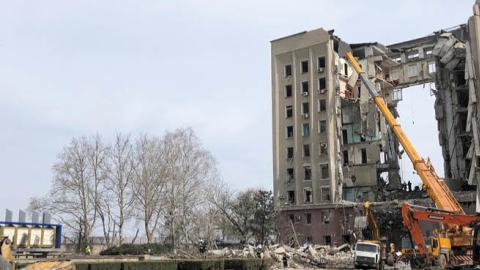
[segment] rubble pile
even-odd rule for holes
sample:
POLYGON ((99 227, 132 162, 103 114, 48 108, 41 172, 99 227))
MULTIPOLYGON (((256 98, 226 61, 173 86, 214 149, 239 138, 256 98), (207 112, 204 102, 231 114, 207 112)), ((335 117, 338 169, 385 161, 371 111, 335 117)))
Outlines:
POLYGON ((271 258, 277 267, 278 268, 282 268, 285 258, 288 262, 288 268, 301 268, 310 267, 336 269, 340 269, 353 268, 353 254, 351 250, 351 246, 347 244, 338 247, 334 247, 319 245, 308 245, 298 248, 294 248, 284 245, 277 245, 279 244, 266 247, 249 245, 242 250, 237 250, 225 248, 221 250, 212 250, 208 251, 208 256, 229 258, 232 257, 254 257, 271 258))

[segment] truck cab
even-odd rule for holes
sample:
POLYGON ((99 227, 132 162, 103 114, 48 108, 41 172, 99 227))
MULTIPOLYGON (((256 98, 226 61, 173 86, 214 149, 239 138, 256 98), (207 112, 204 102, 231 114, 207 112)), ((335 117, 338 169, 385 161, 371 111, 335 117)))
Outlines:
POLYGON ((381 244, 374 241, 360 241, 356 243, 354 253, 354 258, 355 268, 366 268, 383 269, 384 264, 383 262, 382 249, 381 244))

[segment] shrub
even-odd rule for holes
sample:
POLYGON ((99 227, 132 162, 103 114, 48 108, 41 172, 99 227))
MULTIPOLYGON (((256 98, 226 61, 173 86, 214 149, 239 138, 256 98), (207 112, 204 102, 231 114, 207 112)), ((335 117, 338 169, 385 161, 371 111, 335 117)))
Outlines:
POLYGON ((100 255, 133 255, 154 254, 163 254, 167 253, 171 251, 171 247, 167 245, 157 244, 122 244, 122 245, 109 248, 100 252, 100 255))

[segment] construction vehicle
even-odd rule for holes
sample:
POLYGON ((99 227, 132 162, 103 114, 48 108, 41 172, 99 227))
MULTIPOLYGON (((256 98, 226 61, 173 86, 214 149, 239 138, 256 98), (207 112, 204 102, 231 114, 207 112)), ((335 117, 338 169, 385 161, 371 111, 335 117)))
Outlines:
POLYGON ((377 221, 370 206, 371 206, 369 202, 364 203, 365 214, 371 233, 371 240, 361 240, 356 243, 354 251, 354 263, 356 268, 368 267, 378 269, 383 269, 387 261, 386 243, 382 242, 380 238, 380 233, 377 221))
POLYGON ((450 211, 445 211, 438 209, 428 208, 404 203, 402 207, 402 215, 404 224, 409 230, 414 242, 416 243, 420 256, 415 257, 411 262, 413 268, 418 269, 422 269, 429 265, 437 265, 443 268, 447 267, 449 261, 455 265, 463 265, 465 261, 470 259, 473 261, 469 264, 476 264, 480 263, 480 216, 476 215, 468 215, 460 213, 454 213, 450 211), (431 247, 427 248, 423 234, 420 226, 419 221, 426 221, 448 225, 454 225, 463 226, 467 228, 473 228, 473 237, 471 254, 471 258, 462 258, 451 253, 450 242, 446 231, 438 232, 436 237, 431 238, 431 247))
MULTIPOLYGON (((450 250, 445 251, 450 254, 457 255, 464 255, 469 254, 470 250, 475 249, 476 242, 472 243, 472 229, 466 226, 472 226, 478 228, 474 216, 466 215, 461 206, 445 183, 436 173, 431 163, 420 156, 396 120, 384 99, 377 90, 353 55, 351 48, 348 44, 338 39, 338 52, 341 57, 345 57, 352 66, 367 89, 372 97, 374 102, 384 117, 396 137, 411 161, 416 172, 419 176, 429 196, 444 215, 450 214, 468 220, 472 220, 473 224, 463 224, 444 222, 453 220, 448 219, 436 221, 446 226, 437 236, 438 243, 443 243, 445 248, 450 242, 450 250)), ((445 263, 439 253, 436 258, 433 253, 429 254, 427 248, 419 248, 419 256, 413 256, 412 262, 414 267, 419 264, 423 265, 422 261, 428 262, 433 261, 442 263, 444 267, 458 262, 447 257, 445 263), (428 258, 435 257, 433 260, 428 258)), ((407 227, 416 245, 426 247, 421 230, 417 230, 416 226, 407 227)), ((415 215, 403 215, 405 225, 412 224, 416 224, 415 215), (404 218, 412 218, 407 220, 404 218)))

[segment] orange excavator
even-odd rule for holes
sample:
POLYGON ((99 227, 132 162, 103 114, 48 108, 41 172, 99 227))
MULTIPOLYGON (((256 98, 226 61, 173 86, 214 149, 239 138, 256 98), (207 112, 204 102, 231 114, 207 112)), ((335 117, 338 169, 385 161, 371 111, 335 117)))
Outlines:
POLYGON ((378 108, 411 161, 416 172, 420 177, 428 194, 438 209, 424 209, 407 203, 403 204, 402 213, 403 222, 409 231, 412 239, 418 247, 419 252, 411 260, 412 267, 421 268, 430 264, 436 264, 444 268, 459 263, 465 265, 465 261, 454 260, 454 258, 460 258, 464 256, 478 260, 478 233, 480 216, 467 215, 446 184, 436 173, 431 163, 420 156, 411 142, 402 129, 389 109, 384 99, 377 90, 355 58, 349 45, 338 39, 338 53, 340 57, 344 57, 358 74, 360 79, 368 90, 378 108), (451 249, 443 248, 448 253, 448 257, 428 251, 419 223, 420 219, 440 224, 444 227, 437 235, 437 242, 451 249), (474 236, 477 237, 474 242, 474 236))

